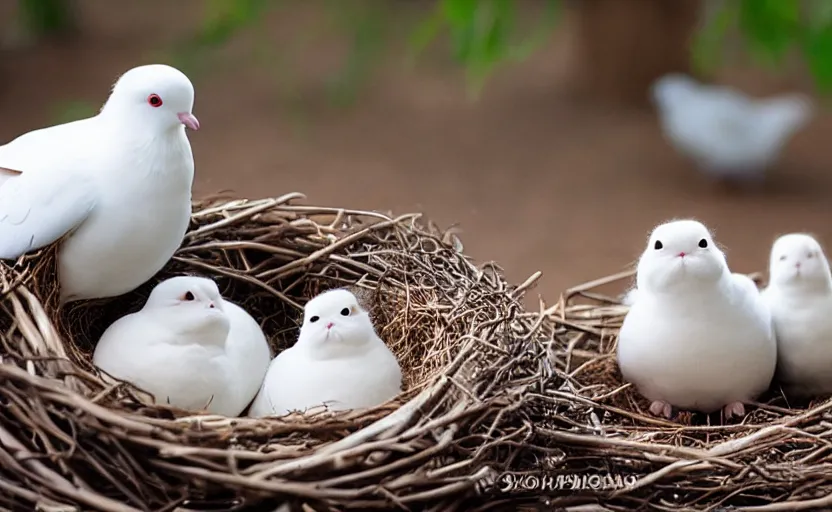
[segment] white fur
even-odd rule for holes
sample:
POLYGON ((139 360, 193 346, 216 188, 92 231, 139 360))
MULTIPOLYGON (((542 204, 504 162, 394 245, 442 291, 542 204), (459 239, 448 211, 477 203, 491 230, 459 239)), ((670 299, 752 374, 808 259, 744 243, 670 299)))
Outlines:
POLYGON ((144 283, 162 268, 182 242, 191 214, 191 190, 194 174, 193 156, 179 113, 190 116, 195 95, 191 82, 179 71, 163 64, 133 68, 119 79, 101 112, 94 117, 29 132, 0 147, 0 259, 15 259, 25 253, 48 245, 66 236, 60 250, 59 269, 62 301, 109 297, 129 292, 144 283), (164 102, 157 109, 148 104, 148 96, 158 94, 164 102))
POLYGON ((619 299, 623 305, 628 306, 632 306, 636 302, 638 294, 638 289, 634 286, 628 290, 623 294, 621 295, 619 299))
POLYGON ((773 243, 770 258, 770 282, 762 295, 772 311, 778 347, 778 362, 777 379, 787 393, 793 396, 808 396, 832 393, 832 274, 823 250, 817 240, 806 234, 794 233, 782 236, 773 243))
POLYGON ((307 303, 304 314, 304 320, 298 340, 294 346, 283 351, 272 361, 262 387, 252 405, 249 414, 255 417, 282 416, 294 411, 304 411, 326 404, 330 410, 362 409, 379 405, 393 398, 400 392, 402 376, 398 361, 381 339, 377 336, 367 313, 361 309, 354 295, 346 290, 338 289, 323 293, 307 303))
POLYGON ((155 396, 157 402, 195 411, 202 410, 231 417, 239 415, 252 400, 259 389, 271 359, 270 349, 260 327, 248 313, 238 306, 222 298, 215 283, 209 279, 193 277, 175 277, 162 282, 155 287, 143 308, 138 312, 122 317, 105 331, 96 348, 93 363, 112 376, 131 383, 155 396), (188 301, 188 291, 195 297, 188 301))
POLYGON ((651 234, 648 245, 639 261, 637 278, 638 296, 625 318, 618 340, 618 362, 624 377, 651 401, 661 401, 678 408, 711 413, 730 404, 754 399, 770 385, 776 362, 776 348, 770 316, 753 282, 747 277, 730 273, 724 257, 705 226, 695 221, 683 220, 660 225, 651 234), (657 240, 663 245, 660 249, 655 249, 657 240), (702 239, 707 246, 703 248, 698 245, 702 239))
POLYGON ((735 90, 722 86, 700 84, 684 74, 671 74, 658 79, 651 89, 665 136, 676 149, 696 161, 702 170, 716 175, 758 178, 776 161, 789 138, 808 123, 814 115, 814 106, 805 95, 791 94, 764 99, 753 99, 735 90))

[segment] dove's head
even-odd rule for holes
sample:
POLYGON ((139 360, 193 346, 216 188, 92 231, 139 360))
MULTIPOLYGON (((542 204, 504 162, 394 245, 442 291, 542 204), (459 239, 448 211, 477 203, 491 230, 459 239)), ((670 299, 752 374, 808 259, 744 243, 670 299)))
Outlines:
POLYGON ((684 101, 689 94, 700 86, 695 80, 685 74, 677 73, 672 73, 663 76, 656 80, 651 87, 651 98, 654 104, 661 108, 666 108, 684 101))
POLYGON ((798 233, 782 235, 774 243, 771 250, 769 268, 771 286, 781 289, 806 289, 821 288, 828 289, 832 283, 832 277, 829 265, 822 248, 817 240, 808 234, 798 233))
POLYGON ((323 293, 315 297, 307 303, 304 309, 304 318, 299 337, 298 344, 304 346, 325 358, 334 358, 353 353, 369 344, 376 335, 368 313, 361 308, 355 296, 349 291, 342 289, 335 289, 323 293))
POLYGON ((174 332, 190 338, 199 336, 202 343, 223 346, 230 330, 230 321, 224 310, 222 297, 216 284, 212 279, 188 276, 180 276, 165 280, 154 287, 142 311, 154 315, 174 332))
POLYGON ((702 223, 694 220, 679 220, 663 224, 655 228, 651 234, 647 246, 638 263, 637 286, 639 293, 643 291, 658 293, 693 290, 715 284, 721 279, 730 274, 724 254, 715 244, 709 231, 702 223))
POLYGON ((199 122, 192 112, 194 101, 194 88, 187 76, 176 68, 160 64, 153 64, 132 68, 121 76, 115 84, 109 98, 102 109, 102 114, 116 116, 121 120, 132 125, 138 123, 160 132, 165 132, 180 129, 184 126, 194 130, 199 130, 199 122))

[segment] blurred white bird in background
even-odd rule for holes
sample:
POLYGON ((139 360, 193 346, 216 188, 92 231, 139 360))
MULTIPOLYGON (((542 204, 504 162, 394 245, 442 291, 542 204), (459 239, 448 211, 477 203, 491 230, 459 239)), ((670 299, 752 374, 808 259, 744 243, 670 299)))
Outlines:
POLYGON ((766 171, 775 163, 791 136, 804 127, 814 117, 814 104, 807 96, 800 94, 785 94, 763 99, 754 99, 734 89, 724 86, 702 84, 684 74, 668 74, 654 82, 651 91, 652 99, 658 111, 661 126, 667 140, 680 152, 695 161, 699 168, 713 178, 751 182, 763 181, 766 171))

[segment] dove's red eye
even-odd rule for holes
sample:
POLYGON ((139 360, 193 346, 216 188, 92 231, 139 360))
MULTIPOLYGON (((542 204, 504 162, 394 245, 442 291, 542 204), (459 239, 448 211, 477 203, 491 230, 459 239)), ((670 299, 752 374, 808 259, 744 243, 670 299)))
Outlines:
POLYGON ((151 94, 148 98, 147 100, 149 105, 153 107, 158 107, 162 106, 163 102, 159 95, 155 94, 151 94))

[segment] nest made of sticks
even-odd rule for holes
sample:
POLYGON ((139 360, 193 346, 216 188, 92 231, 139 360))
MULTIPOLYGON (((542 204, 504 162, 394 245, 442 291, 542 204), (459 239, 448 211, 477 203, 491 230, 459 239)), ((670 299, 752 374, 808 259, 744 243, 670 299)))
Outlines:
POLYGON ((631 277, 635 272, 626 272, 570 289, 548 311, 559 325, 547 359, 557 375, 533 400, 531 420, 538 425, 533 443, 536 456, 527 469, 505 476, 502 486, 507 492, 544 494, 549 507, 600 503, 602 510, 721 510, 737 509, 760 511, 801 510, 832 510, 832 400, 788 404, 776 385, 750 407, 749 414, 741 421, 723 422, 718 412, 712 415, 681 413, 669 421, 649 414, 649 402, 623 381, 615 359, 617 334, 628 309, 616 298, 600 291, 631 277))
POLYGON ((184 244, 164 270, 150 282, 124 297, 57 307, 54 246, 24 258, 13 267, 0 265, 3 293, 0 303, 0 506, 16 510, 68 510, 105 510, 109 511, 274 509, 280 505, 318 510, 374 507, 451 510, 490 484, 533 432, 520 413, 530 387, 540 383, 540 361, 555 325, 540 314, 525 313, 521 300, 532 279, 518 287, 508 285, 496 265, 475 266, 462 252, 461 242, 451 233, 420 223, 416 214, 394 217, 372 212, 298 205, 299 193, 257 201, 209 201, 197 203, 184 244), (146 405, 131 386, 104 384, 90 362, 95 341, 112 321, 141 307, 151 288, 160 280, 181 273, 214 277, 225 297, 243 306, 260 321, 275 351, 290 346, 296 338, 304 302, 326 288, 349 286, 369 310, 380 336, 399 358, 404 373, 404 392, 395 400, 371 410, 323 414, 310 418, 261 419, 202 416, 161 405, 146 405))

